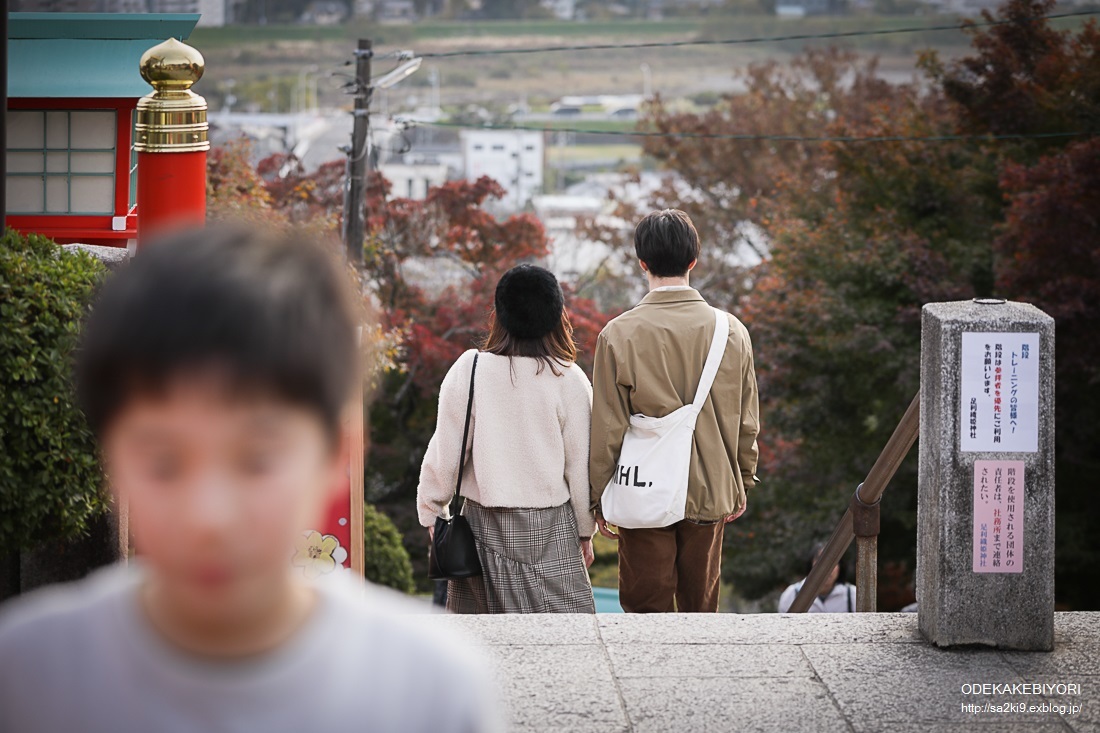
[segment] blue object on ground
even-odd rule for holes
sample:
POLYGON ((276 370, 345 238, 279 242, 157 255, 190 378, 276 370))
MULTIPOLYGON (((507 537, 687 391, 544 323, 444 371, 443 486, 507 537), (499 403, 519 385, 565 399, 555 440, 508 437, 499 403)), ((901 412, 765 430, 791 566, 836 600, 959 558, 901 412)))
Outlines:
POLYGON ((593 587, 593 591, 597 613, 624 613, 619 601, 619 590, 610 588, 593 587))

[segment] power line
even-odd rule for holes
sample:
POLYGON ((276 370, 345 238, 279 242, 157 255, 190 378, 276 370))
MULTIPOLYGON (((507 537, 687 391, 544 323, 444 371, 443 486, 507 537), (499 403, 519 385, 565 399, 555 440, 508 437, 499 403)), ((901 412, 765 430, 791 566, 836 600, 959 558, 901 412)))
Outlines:
POLYGON ((900 28, 792 34, 776 36, 761 36, 731 39, 703 39, 672 41, 658 41, 616 44, 607 43, 597 44, 562 45, 497 49, 476 49, 420 53, 421 58, 448 58, 468 56, 482 56, 600 50, 666 48, 697 46, 753 44, 759 43, 849 38, 858 37, 955 30, 997 26, 1025 22, 1033 22, 1063 18, 1091 16, 1100 15, 1100 10, 1085 10, 1037 16, 1021 20, 1013 19, 988 20, 928 26, 913 26, 900 28))
POLYGON ((924 142, 981 141, 1064 138, 1094 135, 1092 131, 1078 131, 1039 133, 982 134, 955 134, 920 136, 898 135, 866 136, 814 136, 744 133, 712 133, 681 131, 666 131, 644 130, 638 131, 589 129, 574 127, 560 127, 517 125, 478 125, 449 122, 406 121, 406 123, 439 127, 478 130, 553 132, 632 137, 685 139, 712 139, 723 140, 822 143, 830 142, 847 143, 924 142))

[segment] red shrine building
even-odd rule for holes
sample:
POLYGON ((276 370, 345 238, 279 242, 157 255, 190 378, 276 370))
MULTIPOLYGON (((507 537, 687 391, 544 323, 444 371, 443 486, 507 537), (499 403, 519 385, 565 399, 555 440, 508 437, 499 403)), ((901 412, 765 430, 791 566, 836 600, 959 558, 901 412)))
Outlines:
POLYGON ((81 243, 128 247, 136 240, 139 213, 137 205, 138 154, 135 150, 136 103, 151 90, 138 69, 143 53, 166 38, 187 39, 198 21, 199 14, 12 13, 9 18, 8 63, 8 105, 6 115, 6 224, 20 232, 42 234, 62 243, 81 243))

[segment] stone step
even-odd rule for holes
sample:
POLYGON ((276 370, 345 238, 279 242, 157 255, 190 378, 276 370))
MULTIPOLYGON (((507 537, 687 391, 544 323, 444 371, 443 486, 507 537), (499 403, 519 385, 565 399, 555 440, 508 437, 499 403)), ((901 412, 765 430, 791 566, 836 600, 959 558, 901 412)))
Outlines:
POLYGON ((1100 731, 1100 613, 1056 613, 1054 652, 1018 652, 976 647, 941 649, 925 642, 917 629, 917 614, 602 615, 440 616, 427 620, 468 637, 484 651, 494 670, 513 730, 594 732, 737 731, 1012 731, 1100 731), (1032 683, 1068 686, 1025 695, 1024 689, 970 692, 970 686, 988 684, 1032 683), (984 709, 987 703, 1005 706, 1002 713, 984 709), (1065 706, 1061 712, 1040 707, 1065 706))

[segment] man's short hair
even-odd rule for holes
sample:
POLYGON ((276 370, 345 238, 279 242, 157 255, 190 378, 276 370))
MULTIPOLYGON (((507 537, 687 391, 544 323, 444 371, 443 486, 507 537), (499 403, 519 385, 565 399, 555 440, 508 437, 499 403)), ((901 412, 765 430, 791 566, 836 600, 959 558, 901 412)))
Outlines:
POLYGON ((130 398, 163 390, 174 378, 209 369, 223 381, 228 394, 270 397, 308 408, 317 415, 330 435, 338 435, 341 415, 358 373, 357 310, 349 291, 349 274, 320 246, 292 234, 235 225, 193 230, 150 245, 102 285, 85 325, 76 356, 77 397, 94 431, 101 434, 130 398))
POLYGON ((656 277, 682 277, 687 273, 692 262, 698 259, 700 251, 699 235, 691 220, 685 212, 677 209, 666 209, 648 214, 637 225, 634 235, 635 248, 638 259, 645 263, 650 272, 656 277))

